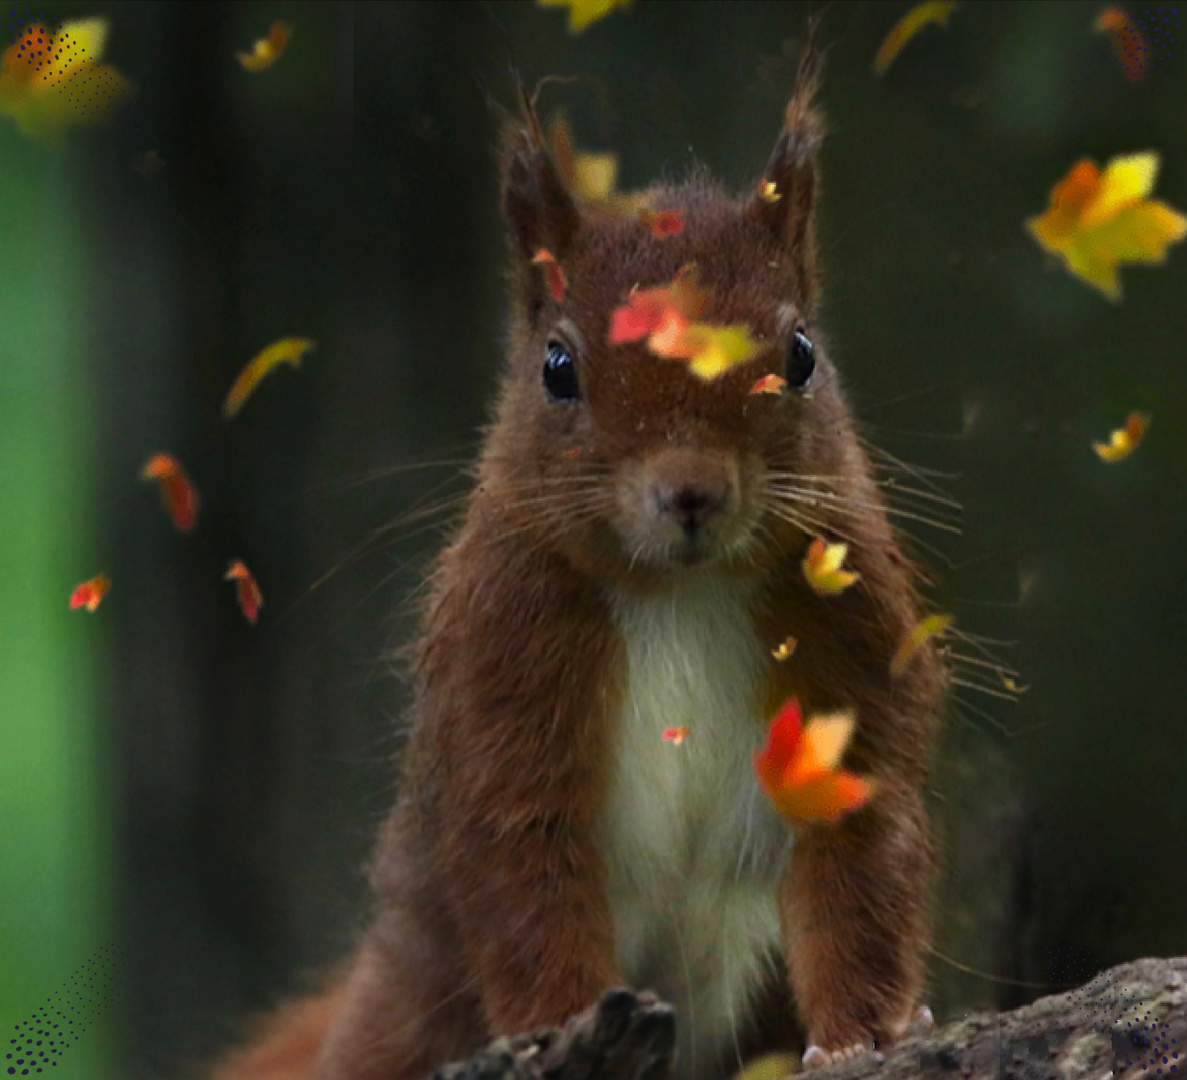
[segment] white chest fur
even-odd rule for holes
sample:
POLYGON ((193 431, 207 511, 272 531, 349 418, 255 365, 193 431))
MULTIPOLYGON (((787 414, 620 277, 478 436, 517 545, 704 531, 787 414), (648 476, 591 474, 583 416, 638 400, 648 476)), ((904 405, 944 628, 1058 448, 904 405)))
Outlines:
POLYGON ((618 723, 615 772, 603 821, 603 853, 608 867, 619 966, 624 978, 639 989, 652 989, 678 1008, 680 1076, 701 1077, 720 1051, 727 1049, 780 937, 774 890, 791 848, 790 834, 757 786, 751 758, 765 740, 766 726, 760 712, 760 674, 770 655, 753 631, 745 590, 739 585, 708 576, 693 579, 672 594, 651 598, 614 596, 613 605, 629 662, 628 691, 618 723), (680 746, 662 739, 664 728, 686 726, 689 734, 680 746))

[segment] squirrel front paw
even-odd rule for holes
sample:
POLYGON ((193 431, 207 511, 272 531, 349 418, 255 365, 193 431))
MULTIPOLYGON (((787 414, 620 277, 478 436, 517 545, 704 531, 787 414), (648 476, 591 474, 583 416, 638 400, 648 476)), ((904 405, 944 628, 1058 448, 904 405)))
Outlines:
POLYGON ((848 1045, 829 1049, 812 1042, 805 1051, 802 1058, 803 1068, 806 1071, 853 1059, 864 1053, 870 1053, 874 1051, 874 1046, 872 1042, 858 1042, 848 1045))

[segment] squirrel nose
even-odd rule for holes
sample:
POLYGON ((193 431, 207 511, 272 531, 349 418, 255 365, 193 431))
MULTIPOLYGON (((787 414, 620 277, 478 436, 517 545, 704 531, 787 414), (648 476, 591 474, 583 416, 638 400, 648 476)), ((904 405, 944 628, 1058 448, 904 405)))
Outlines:
POLYGON ((660 489, 657 493, 657 503, 661 513, 674 519, 686 532, 691 533, 701 526, 725 505, 728 494, 727 485, 711 486, 686 484, 673 488, 660 489))

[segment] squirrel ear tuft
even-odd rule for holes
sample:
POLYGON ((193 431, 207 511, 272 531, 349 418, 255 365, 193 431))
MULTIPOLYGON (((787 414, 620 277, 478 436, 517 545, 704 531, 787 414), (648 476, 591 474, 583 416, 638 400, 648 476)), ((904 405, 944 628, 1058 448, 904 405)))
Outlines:
POLYGON ((816 291, 816 264, 814 206, 818 180, 818 152, 824 133, 823 120, 814 103, 820 85, 822 60, 815 43, 817 27, 814 19, 809 25, 807 38, 801 52, 795 88, 786 109, 783 129, 776 143, 758 191, 751 195, 744 209, 745 216, 773 234, 789 256, 796 270, 806 300, 814 299, 816 291), (774 193, 768 194, 761 189, 768 184, 774 184, 774 193))
POLYGON ((504 132, 502 154, 502 198, 504 213, 511 230, 516 252, 526 263, 543 247, 560 259, 578 225, 579 211, 548 151, 545 139, 535 110, 534 101, 521 85, 520 92, 522 118, 509 124, 504 132))

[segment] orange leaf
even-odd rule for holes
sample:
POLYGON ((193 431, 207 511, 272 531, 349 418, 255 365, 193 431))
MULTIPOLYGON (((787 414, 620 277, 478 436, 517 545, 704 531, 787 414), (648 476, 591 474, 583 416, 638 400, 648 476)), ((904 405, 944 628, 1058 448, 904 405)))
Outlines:
POLYGON ((767 393, 768 394, 781 395, 783 390, 786 386, 786 380, 775 374, 769 374, 757 380, 749 392, 751 394, 767 393))
POLYGON ((575 448, 563 451, 563 456, 572 458, 578 456, 581 448, 575 448))
POLYGON ((946 615, 932 615, 921 620, 909 633, 907 637, 895 652, 890 664, 890 673, 894 678, 902 675, 927 638, 944 633, 953 622, 953 617, 946 615))
POLYGON ((1111 159, 1103 173, 1087 158, 1079 163, 1052 189, 1048 211, 1025 222, 1028 230, 1044 250, 1063 259, 1068 270, 1115 301, 1121 297, 1116 268, 1127 261, 1154 264, 1165 262, 1167 247, 1187 236, 1187 218, 1162 202, 1148 198, 1157 178, 1160 156, 1152 151, 1111 159))
POLYGON ((789 637, 772 651, 772 654, 776 660, 783 661, 790 657, 793 653, 798 643, 794 638, 789 637))
POLYGON ((1114 52, 1127 78, 1132 82, 1139 82, 1145 74, 1149 55, 1149 48, 1141 33, 1126 13, 1118 7, 1109 7, 1100 14, 1094 24, 1094 30, 1109 32, 1114 52))
POLYGON ((782 196, 777 190, 776 182, 772 181, 768 181, 764 179, 759 184, 759 195, 765 201, 772 204, 778 201, 782 196))
POLYGON ((792 698, 772 721, 766 746, 754 755, 754 767, 760 784, 780 813, 793 822, 833 822, 863 806, 873 792, 872 782, 847 772, 838 771, 838 766, 852 735, 855 722, 852 714, 844 713, 813 718, 804 728, 798 701, 792 698))
POLYGON ((926 25, 933 22, 945 27, 951 14, 958 5, 954 0, 930 0, 915 6, 895 24, 882 43, 875 56, 872 69, 879 76, 883 75, 906 44, 926 25))
POLYGON ((823 538, 816 538, 810 546, 802 564, 803 572, 808 583, 818 595, 826 596, 837 595, 857 582, 861 578, 859 574, 841 569, 848 551, 848 544, 827 544, 823 538))
POLYGON ((299 367, 302 356, 316 345, 312 340, 299 338, 287 338, 276 342, 264 349, 244 368, 231 387, 223 406, 224 417, 229 420, 236 415, 262 378, 274 369, 280 362, 289 362, 294 368, 299 367))
POLYGON ((263 603, 262 594, 256 582, 242 561, 238 560, 231 563, 223 579, 235 582, 239 606, 250 624, 254 626, 257 622, 259 610, 263 603))
POLYGON ((110 588, 112 582, 105 574, 101 574, 77 586, 71 595, 69 606, 71 610, 84 607, 90 612, 94 612, 103 598, 110 588))
POLYGON ((665 729, 662 734, 663 739, 671 742, 675 745, 680 745, 689 734, 688 728, 684 726, 678 727, 669 727, 665 729))
POLYGON ((141 473, 142 479, 158 481, 163 502, 177 529, 186 534, 194 528, 199 500, 194 487, 175 459, 163 452, 153 456, 146 464, 141 473))
POLYGON ((1141 444, 1152 420, 1147 414, 1135 411, 1130 413, 1124 429, 1114 430, 1111 434, 1109 443, 1093 442, 1093 449, 1101 459, 1107 463, 1117 463, 1128 457, 1141 444))
POLYGON ((293 35, 294 27, 290 24, 280 21, 273 21, 267 38, 257 40, 254 44, 253 52, 249 54, 240 52, 236 54, 242 66, 251 73, 258 73, 272 66, 285 51, 293 35))
POLYGON ((531 261, 533 265, 543 265, 548 287, 554 300, 559 303, 563 301, 567 284, 567 279, 561 267, 555 258, 547 249, 541 248, 536 254, 531 261))
POLYGON ((640 222, 657 238, 663 238, 680 234, 683 229, 683 212, 676 210, 653 211, 648 208, 644 207, 639 210, 638 215, 640 222))

